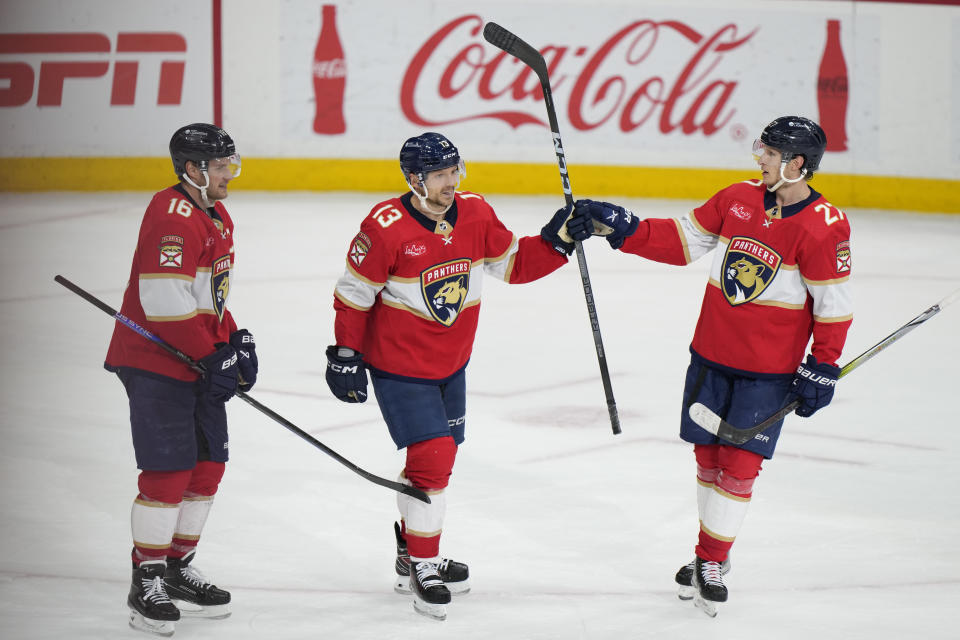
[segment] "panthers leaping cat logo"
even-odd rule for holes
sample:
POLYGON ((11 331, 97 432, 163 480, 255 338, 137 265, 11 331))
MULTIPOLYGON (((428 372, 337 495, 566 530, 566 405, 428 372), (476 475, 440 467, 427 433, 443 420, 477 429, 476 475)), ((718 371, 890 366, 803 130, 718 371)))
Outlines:
POLYGON ((443 284, 440 288, 434 295, 432 301, 433 306, 436 311, 438 316, 445 316, 450 324, 454 321, 459 313, 467 292, 463 285, 464 278, 462 276, 454 281, 449 281, 443 284))
POLYGON ((425 303, 430 314, 434 319, 446 326, 451 326, 460 315, 465 305, 468 296, 471 265, 470 259, 459 259, 431 267, 421 273, 421 285, 425 303))
POLYGON ((767 269, 766 265, 751 262, 745 259, 741 259, 726 268, 726 279, 735 281, 731 284, 736 288, 736 301, 742 301, 752 297, 758 286, 762 290, 766 284, 761 276, 767 269))
POLYGON ((217 286, 216 300, 218 304, 223 304, 226 300, 228 296, 229 292, 229 279, 225 277, 220 280, 217 286))
POLYGON ((231 259, 228 254, 214 261, 211 271, 211 290, 213 306, 213 311, 222 322, 230 286, 230 277, 231 259))
POLYGON ((723 280, 721 287, 728 302, 734 306, 754 300, 764 291, 776 275, 782 262, 780 256, 767 246, 749 238, 736 237, 731 239, 723 263, 723 280))

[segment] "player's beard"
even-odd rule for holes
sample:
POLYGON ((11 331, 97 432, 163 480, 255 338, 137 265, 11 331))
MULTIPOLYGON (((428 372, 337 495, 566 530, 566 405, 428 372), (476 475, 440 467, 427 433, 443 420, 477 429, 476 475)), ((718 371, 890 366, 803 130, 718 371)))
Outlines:
POLYGON ((452 189, 448 195, 443 192, 439 192, 435 194, 428 193, 426 201, 430 206, 438 211, 442 211, 448 208, 452 204, 454 197, 454 192, 452 189))
POLYGON ((424 200, 429 212, 433 214, 442 214, 448 211, 454 200, 455 192, 455 187, 449 188, 449 196, 445 195, 443 191, 432 191, 426 187, 426 184, 421 186, 426 192, 424 200))
POLYGON ((226 199, 228 196, 228 183, 223 183, 222 185, 218 185, 215 189, 212 187, 207 187, 207 197, 212 202, 226 199))

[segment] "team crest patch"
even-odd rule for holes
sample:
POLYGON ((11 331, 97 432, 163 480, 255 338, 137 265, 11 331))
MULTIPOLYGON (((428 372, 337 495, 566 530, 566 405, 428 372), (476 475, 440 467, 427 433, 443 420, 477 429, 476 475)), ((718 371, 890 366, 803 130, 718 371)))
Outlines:
POLYGON ((371 248, 372 243, 367 235, 360 231, 354 238, 349 251, 349 258, 355 265, 359 267, 371 248))
POLYGON ((430 267, 421 273, 421 287, 426 305, 434 319, 446 326, 451 326, 456 320, 462 309, 467 297, 471 267, 471 259, 463 258, 430 267))
POLYGON ((845 240, 838 243, 836 249, 837 264, 836 273, 842 273, 849 272, 851 268, 850 242, 845 240))
POLYGON ((723 262, 721 287, 725 297, 731 305, 735 306, 749 302, 757 298, 776 276, 782 261, 781 256, 764 244, 746 237, 733 237, 728 246, 723 262))
POLYGON ((173 235, 166 235, 161 238, 159 247, 160 253, 159 266, 169 268, 181 268, 182 264, 184 240, 181 236, 173 235))
POLYGON ((222 321, 230 286, 230 279, 231 257, 227 255, 215 260, 211 274, 211 288, 214 310, 220 320, 222 321))

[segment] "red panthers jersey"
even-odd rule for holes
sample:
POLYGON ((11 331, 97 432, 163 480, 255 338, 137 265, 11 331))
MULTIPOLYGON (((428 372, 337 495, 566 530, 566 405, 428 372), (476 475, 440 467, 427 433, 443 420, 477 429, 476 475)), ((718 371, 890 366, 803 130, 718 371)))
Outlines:
MULTIPOLYGON (((178 184, 155 194, 144 214, 130 274, 120 312, 176 348, 197 359, 214 351, 216 342, 229 342, 229 335, 238 328, 226 306, 230 286, 230 276, 234 263, 233 223, 223 205, 217 201, 211 214, 197 206, 178 184)), ((184 363, 128 328, 116 324, 105 362, 106 368, 131 367, 186 381, 196 380, 197 374, 184 363)))
POLYGON ((454 202, 444 219, 436 223, 417 211, 411 204, 412 192, 374 205, 351 243, 346 258, 346 270, 335 286, 334 298, 336 343, 363 353, 366 364, 388 375, 434 381, 446 379, 464 367, 470 356, 479 318, 483 275, 512 284, 530 282, 553 272, 568 260, 537 235, 518 239, 505 227, 481 195, 457 191, 454 202))
POLYGON ((722 368, 752 374, 793 374, 813 336, 812 352, 819 362, 837 364, 853 316, 849 279, 851 274, 850 229, 846 215, 814 191, 802 202, 781 209, 760 181, 748 181, 725 188, 696 210, 679 219, 642 220, 635 234, 626 240, 621 250, 665 263, 685 265, 716 248, 701 311, 691 347, 695 354, 722 368))

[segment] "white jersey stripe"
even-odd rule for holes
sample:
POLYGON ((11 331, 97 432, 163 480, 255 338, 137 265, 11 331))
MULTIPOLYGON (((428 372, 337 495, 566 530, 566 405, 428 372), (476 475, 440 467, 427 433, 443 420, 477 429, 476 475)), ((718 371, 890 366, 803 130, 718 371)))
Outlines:
MULTIPOLYGON (((167 319, 183 319, 195 315, 198 309, 197 300, 194 294, 195 280, 191 278, 179 277, 165 277, 154 275, 151 277, 139 279, 139 294, 141 306, 146 317, 155 321, 163 321, 167 319)), ((209 286, 209 273, 206 281, 209 286)))

